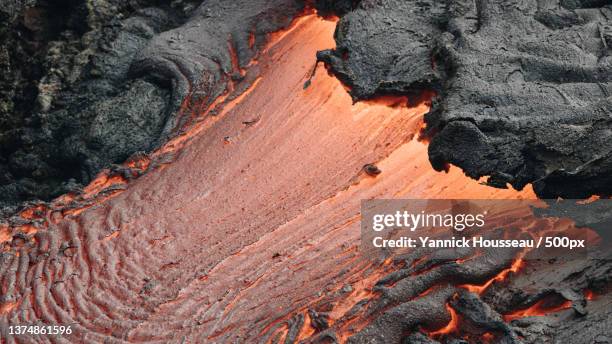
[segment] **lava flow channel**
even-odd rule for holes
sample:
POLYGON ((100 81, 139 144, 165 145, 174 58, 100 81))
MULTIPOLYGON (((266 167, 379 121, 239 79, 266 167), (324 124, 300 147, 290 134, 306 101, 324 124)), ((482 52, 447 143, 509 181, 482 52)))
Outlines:
MULTIPOLYGON (((501 198, 534 197, 531 191, 519 192, 489 188, 466 178, 458 168, 445 173, 433 172, 428 161, 425 145, 414 138, 429 107, 426 100, 414 107, 389 106, 384 103, 354 103, 339 82, 320 69, 305 90, 304 85, 314 67, 316 51, 333 47, 334 23, 310 15, 271 46, 260 58, 261 78, 246 95, 216 117, 207 118, 171 164, 153 170, 130 183, 128 188, 117 196, 37 232, 31 244, 3 255, 1 269, 2 300, 0 326, 4 334, 8 324, 32 323, 39 320, 47 324, 74 324, 70 342, 97 342, 114 343, 159 341, 164 343, 245 342, 261 341, 281 328, 280 322, 320 298, 319 291, 334 289, 372 273, 372 262, 355 249, 359 242, 359 211, 362 198, 501 198), (363 172, 363 165, 374 163, 383 172, 374 178, 363 172)), ((40 336, 35 339, 11 336, 7 342, 50 342, 49 337, 40 336)))

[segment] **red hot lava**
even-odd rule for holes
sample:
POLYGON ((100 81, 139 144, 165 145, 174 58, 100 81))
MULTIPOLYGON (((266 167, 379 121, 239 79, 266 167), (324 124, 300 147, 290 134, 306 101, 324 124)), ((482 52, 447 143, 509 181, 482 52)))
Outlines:
POLYGON ((450 334, 458 331, 459 327, 459 317, 456 312, 451 306, 451 305, 447 303, 446 308, 450 315, 451 319, 447 325, 435 331, 428 333, 432 337, 436 337, 450 334))
MULTIPOLYGON (((37 276, 6 287, 18 301, 0 305, 1 313, 16 322, 76 323, 75 335, 100 343, 118 337, 128 341, 175 341, 202 342, 259 341, 262 336, 285 335, 290 331, 285 321, 322 298, 320 290, 341 290, 344 284, 354 285, 344 299, 329 310, 331 323, 344 316, 356 303, 375 295, 371 288, 385 271, 357 251, 360 239, 359 212, 362 198, 533 198, 532 191, 496 190, 467 179, 459 169, 451 168, 447 174, 432 171, 427 155, 427 146, 416 139, 430 105, 427 98, 408 107, 404 98, 354 104, 339 81, 324 73, 316 73, 307 89, 302 86, 311 77, 316 51, 333 47, 334 23, 312 16, 301 17, 291 29, 276 36, 257 62, 262 75, 239 97, 225 98, 219 115, 205 117, 146 159, 127 167, 149 170, 133 182, 118 175, 105 174, 96 179, 80 197, 64 195, 42 213, 53 230, 39 230, 27 250, 44 244, 48 255, 12 270, 5 280, 15 281, 17 276, 37 276), (363 166, 373 162, 381 172, 375 179, 363 174, 363 166), (174 155, 173 163, 164 163, 166 154, 174 155), (63 265, 46 264, 50 260, 60 260, 63 265), (62 210, 66 217, 52 216, 62 210), (62 254, 70 247, 75 254, 62 254)), ((456 327, 456 313, 449 307, 452 323, 434 333, 449 333, 456 327)), ((308 337, 313 332, 302 324, 300 337, 308 337)), ((0 242, 7 238, 6 229, 0 228, 0 242)), ((519 270, 513 265, 507 273, 519 270)))
POLYGON ((542 299, 526 309, 518 310, 510 314, 504 315, 504 320, 508 322, 517 319, 526 317, 537 316, 544 316, 549 314, 554 313, 567 309, 571 308, 573 302, 566 300, 559 303, 553 303, 548 299, 542 299))

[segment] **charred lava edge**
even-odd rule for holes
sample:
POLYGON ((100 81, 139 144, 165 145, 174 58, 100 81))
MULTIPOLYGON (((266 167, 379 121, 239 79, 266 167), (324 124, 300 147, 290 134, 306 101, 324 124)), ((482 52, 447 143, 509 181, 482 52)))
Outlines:
MULTIPOLYGON (((609 197, 612 193, 612 151, 605 152, 605 143, 593 143, 599 147, 596 152, 589 153, 583 149, 572 148, 576 143, 549 143, 553 140, 563 141, 564 135, 555 133, 546 134, 546 130, 561 130, 550 124, 565 120, 568 126, 579 122, 592 111, 598 115, 584 125, 590 126, 586 135, 597 137, 597 132, 610 125, 605 119, 605 113, 612 111, 612 100, 598 97, 593 91, 587 96, 574 92, 570 95, 589 106, 579 108, 569 100, 567 105, 541 104, 536 95, 528 97, 514 90, 508 91, 497 104, 489 99, 496 96, 485 87, 479 92, 477 88, 466 90, 454 84, 467 82, 479 74, 467 66, 471 53, 479 53, 465 47, 473 36, 486 31, 491 19, 489 12, 494 4, 467 1, 445 2, 444 15, 431 1, 409 1, 413 9, 404 8, 402 3, 394 0, 363 2, 359 7, 341 18, 335 33, 337 48, 318 52, 317 59, 346 86, 354 101, 366 100, 389 94, 403 95, 434 90, 437 95, 433 108, 425 117, 426 128, 424 134, 430 139, 429 154, 431 164, 438 172, 447 169, 450 164, 458 166, 471 178, 487 177, 487 185, 505 189, 509 185, 519 191, 531 183, 539 198, 562 197, 568 199, 587 198, 594 195, 609 197), (510 102, 517 117, 500 124, 493 134, 485 121, 489 120, 490 112, 503 108, 504 102, 510 102), (402 54, 401 45, 414 41, 421 44, 401 57, 411 62, 410 67, 402 66, 396 69, 386 65, 379 65, 377 59, 402 54), (386 25, 393 29, 392 21, 407 20, 406 16, 418 17, 419 35, 411 31, 416 27, 403 27, 402 38, 385 33, 386 25), (525 117, 531 108, 541 111, 544 119, 533 128, 525 117), (389 14, 395 19, 381 24, 374 22, 389 14), (520 142, 510 146, 503 140, 520 142), (431 58, 431 69, 423 68, 428 63, 431 58), (427 46, 428 55, 423 54, 423 46, 427 46), (546 136, 543 140, 535 139, 538 135, 546 136), (455 138, 453 134, 458 134, 464 142, 455 138)), ((527 59, 537 65, 519 69, 531 79, 523 82, 543 94, 547 90, 556 90, 567 99, 560 87, 573 83, 598 84, 604 94, 609 94, 610 80, 604 76, 606 70, 610 71, 610 45, 605 42, 612 42, 612 32, 599 31, 606 52, 597 52, 604 60, 591 69, 576 67, 575 61, 568 57, 568 68, 582 73, 573 72, 565 80, 560 66, 547 60, 527 59)), ((612 8, 604 2, 563 2, 560 9, 539 8, 534 15, 514 9, 510 16, 519 23, 530 20, 544 25, 551 30, 548 34, 562 35, 559 30, 582 30, 589 23, 573 10, 599 10, 611 12, 612 8)), ((519 29, 519 39, 506 43, 529 46, 530 42, 519 29)), ((485 86, 494 87, 499 79, 482 80, 485 86)), ((499 52, 500 63, 514 55, 499 52)), ((505 111, 500 116, 510 116, 512 112, 505 111)), ((518 54, 519 61, 528 57, 518 54)), ((564 38, 555 35, 552 40, 564 38)))

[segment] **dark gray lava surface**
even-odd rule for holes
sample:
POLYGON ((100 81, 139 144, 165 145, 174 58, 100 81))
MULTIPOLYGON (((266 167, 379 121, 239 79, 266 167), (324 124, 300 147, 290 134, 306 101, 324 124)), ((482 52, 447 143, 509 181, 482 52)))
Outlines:
POLYGON ((12 205, 24 200, 37 199, 47 200, 60 194, 77 189, 110 164, 122 162, 134 152, 150 150, 162 136, 167 118, 175 110, 171 107, 172 87, 151 77, 133 78, 129 74, 134 58, 153 37, 184 22, 196 5, 186 1, 175 1, 172 6, 142 1, 60 1, 0 1, 0 68, 3 74, 0 85, 0 205, 12 205))
MULTIPOLYGON (((69 191, 76 191, 88 182, 102 169, 124 161, 133 154, 154 149, 183 126, 177 113, 183 101, 205 107, 226 90, 228 83, 243 77, 240 72, 265 44, 267 34, 286 27, 305 7, 304 2, 295 0, 202 1, 180 0, 170 2, 162 1, 77 0, 58 3, 44 0, 21 1, 1 0, 0 5, 0 69, 4 73, 0 85, 0 207, 38 199, 47 200, 69 191)), ((350 10, 350 3, 343 5, 322 2, 325 11, 332 12, 350 10)))
MULTIPOLYGON (((416 1, 394 0, 332 1, 322 0, 314 3, 321 15, 341 15, 336 34, 337 49, 319 52, 318 56, 349 88, 355 101, 385 94, 417 95, 428 89, 438 93, 432 112, 425 117, 432 140, 429 151, 432 166, 440 171, 450 164, 458 165, 472 178, 488 177, 491 186, 522 188, 532 182, 539 196, 576 198, 612 194, 612 53, 612 8, 609 1, 584 0, 540 1, 416 1)), ((3 1, 0 11, 0 68, 4 73, 0 85, 0 206, 14 205, 26 200, 49 199, 87 184, 101 169, 124 161, 134 153, 155 149, 184 124, 177 112, 182 102, 207 106, 227 89, 228 84, 245 77, 241 72, 257 55, 269 33, 285 27, 308 6, 300 0, 201 1, 108 1, 76 0, 59 3, 45 0, 3 1)))
MULTIPOLYGON (((612 4, 601 0, 378 0, 346 1, 323 0, 315 2, 321 14, 342 16, 336 33, 337 48, 317 55, 349 89, 355 101, 387 94, 418 96, 430 89, 439 94, 426 120, 430 141, 429 152, 432 166, 440 171, 450 164, 459 166, 471 177, 489 176, 491 186, 522 188, 532 182, 539 197, 583 197, 612 194, 612 4)), ((139 152, 153 150, 184 125, 179 108, 207 107, 237 81, 253 76, 242 72, 264 46, 267 34, 286 27, 307 7, 302 0, 65 0, 0 0, 0 207, 14 206, 26 200, 47 199, 79 188, 90 181, 100 169, 118 163, 139 152)), ((429 252, 414 252, 415 256, 398 258, 401 268, 381 278, 374 289, 379 297, 362 300, 333 324, 328 321, 325 305, 307 311, 314 331, 310 343, 335 343, 344 325, 350 327, 354 319, 368 320, 347 339, 352 343, 464 343, 453 334, 431 335, 452 320, 448 306, 460 316, 462 331, 476 338, 492 332, 499 343, 540 343, 550 339, 562 343, 608 343, 611 325, 609 291, 612 277, 609 250, 603 260, 532 261, 524 267, 519 277, 493 283, 479 294, 466 292, 462 284, 480 286, 509 268, 511 259, 494 254, 473 254, 462 263, 428 257, 429 252), (543 301, 572 303, 562 313, 504 321, 503 316, 543 301), (589 289, 597 295, 593 301, 582 293, 589 289)), ((68 253, 82 244, 93 259, 78 258, 76 278, 105 282, 115 271, 121 252, 132 254, 129 238, 117 242, 127 245, 125 251, 109 250, 86 234, 108 229, 126 213, 98 207, 99 216, 63 224, 61 230, 40 231, 29 244, 37 249, 26 255, 26 234, 11 241, 24 254, 0 253, 3 283, 28 296, 30 283, 47 283, 64 276, 40 273, 76 256, 68 253)), ((290 320, 285 343, 296 342, 306 317, 301 314, 290 320)), ((142 316, 133 310, 155 303, 123 304, 117 310, 131 320, 142 316)), ((579 222, 605 227, 594 206, 579 222)), ((68 295, 71 281, 51 284, 68 295)), ((144 280, 143 295, 156 286, 153 280, 144 280)), ((2 294, 2 302, 13 302, 13 290, 2 294)), ((46 299, 32 299, 38 309, 45 309, 46 299)), ((109 318, 101 322, 110 329, 117 324, 109 318)), ((52 289, 33 288, 43 296, 52 289)), ((186 275, 177 269, 172 277, 186 275)), ((163 265, 174 269, 175 261, 163 265)), ((101 319, 93 310, 91 318, 101 319)), ((550 210, 565 213, 565 208, 550 210)))
POLYGON ((593 194, 608 195, 612 193, 612 11, 610 1, 421 1, 382 0, 362 1, 359 8, 343 17, 338 26, 336 37, 338 45, 336 50, 320 52, 319 56, 350 89, 355 99, 371 98, 383 93, 408 93, 430 88, 440 94, 435 108, 426 118, 432 141, 429 150, 431 164, 440 171, 449 163, 459 166, 472 178, 490 176, 489 184, 500 187, 510 184, 519 190, 531 182, 540 197, 583 198, 593 194))

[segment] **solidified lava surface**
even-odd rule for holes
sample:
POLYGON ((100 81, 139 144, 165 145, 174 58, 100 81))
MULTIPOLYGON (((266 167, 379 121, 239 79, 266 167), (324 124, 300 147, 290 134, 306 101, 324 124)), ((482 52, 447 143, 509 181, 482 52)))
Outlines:
MULTIPOLYGON (((43 119, 64 110, 55 123, 72 123, 74 132, 39 122, 15 148, 32 153, 27 162, 53 161, 67 147, 84 147, 70 170, 84 174, 65 188, 21 194, 25 179, 33 187, 67 183, 62 171, 38 179, 11 171, 4 204, 69 192, 51 202, 30 204, 0 226, 0 332, 8 343, 301 343, 537 343, 541 342, 604 343, 610 340, 610 260, 526 261, 520 252, 510 257, 470 252, 464 259, 438 260, 434 252, 416 251, 408 255, 374 259, 359 252, 361 199, 407 198, 519 199, 579 190, 584 194, 606 193, 606 158, 573 174, 559 168, 609 149, 609 111, 594 123, 588 109, 605 106, 609 63, 601 53, 606 27, 597 24, 608 14, 605 2, 540 2, 540 9, 560 12, 559 18, 535 13, 532 3, 392 1, 321 1, 314 4, 327 19, 342 16, 339 23, 315 16, 302 1, 238 1, 174 2, 168 6, 136 1, 124 6, 88 7, 99 2, 70 3, 115 19, 85 24, 86 42, 103 42, 74 83, 61 83, 43 119), (546 78, 521 69, 506 86, 495 87, 500 65, 523 62, 525 52, 510 58, 489 46, 494 37, 507 37, 506 48, 556 54, 552 46, 528 44, 549 34, 551 45, 562 38, 559 29, 586 44, 573 47, 598 54, 598 69, 587 52, 578 78, 555 84, 574 104, 550 102, 546 78), (549 114, 568 119, 570 130, 581 130, 595 150, 570 142, 562 159, 554 149, 536 156, 552 126, 565 128, 549 114), (7 326, 36 322, 73 325, 74 334, 65 338, 7 336, 7 326), (505 115, 495 119, 502 129, 485 130, 491 123, 470 110, 489 103, 505 115), (531 17, 558 23, 545 31, 529 20, 532 42, 516 26, 531 17), (536 97, 531 106, 542 114, 525 127, 522 97, 536 97), (499 186, 507 182, 524 190, 496 189, 466 177, 463 171, 446 163, 456 164, 474 178, 491 175, 489 183, 499 186), (99 137, 98 145, 59 143, 71 134, 84 142, 99 137), (50 134, 41 147, 26 142, 30 136, 50 134), (429 146, 418 138, 426 121, 432 140, 429 146), (454 156, 471 162, 476 153, 482 161, 477 172, 454 156), (593 27, 599 27, 600 40, 586 41, 593 27), (588 85, 597 76, 600 93, 588 85), (323 60, 334 76, 329 75, 316 60, 323 60), (525 166, 523 175, 506 166, 525 166), (473 35, 487 35, 479 47, 473 35), (125 163, 95 174, 110 163, 121 163, 125 163), (478 129, 452 131, 454 125, 478 129), (502 26, 517 34, 499 33, 502 26), (585 123, 571 122, 582 114, 585 123), (456 46, 439 45, 447 39, 456 46), (501 7, 513 15, 500 15, 501 7), (589 136, 598 129, 601 137, 589 136)), ((19 8, 7 7, 8 28, 22 25, 19 8)), ((51 6, 41 1, 44 15, 54 13, 51 6)), ((69 20, 59 32, 76 29, 69 20)), ((15 123, 13 127, 22 130, 31 124, 15 123)), ((27 84, 41 75, 19 79, 27 84)), ((41 66, 47 58, 32 56, 41 66)))
POLYGON ((253 64, 271 33, 287 27, 293 18, 315 8, 324 16, 341 16, 335 35, 337 48, 319 52, 318 56, 348 88, 355 101, 391 94, 418 96, 424 90, 435 90, 438 95, 426 121, 432 141, 428 151, 433 168, 443 170, 448 163, 458 166, 476 180, 487 175, 489 186, 523 188, 531 182, 539 197, 587 198, 592 195, 609 196, 612 174, 610 125, 612 109, 610 97, 612 11, 608 1, 546 1, 542 2, 474 1, 304 1, 292 0, 258 1, 174 1, 168 4, 151 1, 70 1, 62 4, 43 0, 35 1, 8 1, 2 8, 0 63, 4 76, 0 84, 0 206, 15 206, 26 200, 49 200, 68 192, 78 192, 103 169, 122 162, 135 154, 153 151, 191 124, 186 112, 201 112, 225 93, 230 85, 249 77, 244 71, 253 64))
POLYGON ((586 198, 594 194, 605 195, 612 193, 612 8, 609 1, 474 1, 470 0, 430 1, 381 0, 362 1, 357 9, 341 17, 336 34, 337 48, 318 55, 350 89, 355 99, 365 99, 384 93, 417 92, 425 87, 438 90, 440 98, 426 120, 432 140, 428 153, 433 167, 441 171, 448 163, 459 166, 472 178, 490 176, 489 185, 506 188, 507 183, 520 190, 530 182, 540 197, 586 198))
POLYGON ((449 187, 466 179, 457 168, 444 175, 430 169, 426 156, 426 145, 415 139, 429 105, 390 107, 398 101, 353 105, 343 86, 320 67, 307 90, 303 86, 316 63, 311 57, 320 49, 333 47, 334 23, 311 16, 302 18, 291 31, 285 32, 260 60, 261 76, 242 97, 226 105, 219 114, 202 120, 188 137, 172 163, 160 163, 120 193, 81 212, 62 216, 61 209, 43 211, 34 228, 3 239, 2 268, 2 330, 9 324, 40 320, 46 323, 75 323, 75 342, 203 342, 264 341, 284 328, 285 320, 306 309, 311 302, 353 283, 355 290, 363 277, 377 278, 384 270, 358 253, 360 198, 400 196, 413 197, 516 197, 515 191, 498 191, 471 181, 460 187, 449 187), (382 172, 374 178, 364 173, 362 166, 374 162, 382 172))
POLYGON ((93 179, 101 169, 123 162, 134 153, 152 151, 183 127, 185 119, 179 116, 181 106, 194 105, 207 107, 227 89, 228 83, 244 78, 240 71, 255 58, 267 39, 268 34, 286 27, 296 15, 303 13, 306 6, 302 1, 290 0, 206 1, 203 5, 195 1, 115 1, 79 0, 57 3, 53 1, 5 1, 0 2, 0 66, 3 74, 0 89, 0 206, 14 206, 26 200, 48 200, 68 192, 76 192, 93 179))

